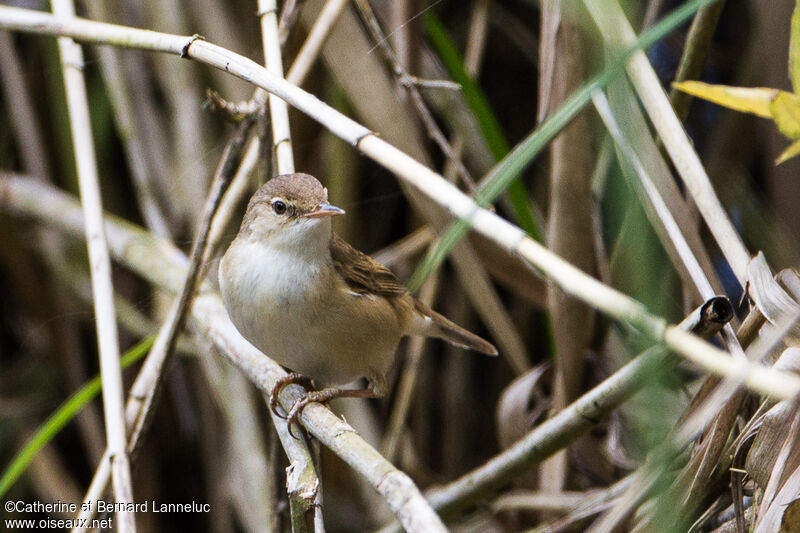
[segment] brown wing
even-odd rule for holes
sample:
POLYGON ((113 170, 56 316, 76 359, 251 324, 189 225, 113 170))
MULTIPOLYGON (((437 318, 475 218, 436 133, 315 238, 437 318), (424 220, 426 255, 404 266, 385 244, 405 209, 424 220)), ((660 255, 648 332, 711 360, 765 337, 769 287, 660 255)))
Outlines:
POLYGON ((336 271, 340 274, 352 291, 362 294, 369 293, 389 298, 399 296, 406 292, 405 288, 390 270, 367 255, 357 250, 334 233, 330 247, 330 251, 336 271))

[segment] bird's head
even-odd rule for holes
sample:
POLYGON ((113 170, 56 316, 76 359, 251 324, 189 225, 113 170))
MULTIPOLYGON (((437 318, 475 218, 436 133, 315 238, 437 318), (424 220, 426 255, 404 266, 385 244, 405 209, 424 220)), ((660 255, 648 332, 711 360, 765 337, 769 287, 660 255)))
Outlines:
POLYGON ((330 217, 345 214, 344 210, 328 203, 327 189, 313 176, 302 173, 294 173, 275 177, 267 182, 253 195, 248 205, 241 231, 272 246, 283 248, 327 246, 330 242, 331 228, 330 217))

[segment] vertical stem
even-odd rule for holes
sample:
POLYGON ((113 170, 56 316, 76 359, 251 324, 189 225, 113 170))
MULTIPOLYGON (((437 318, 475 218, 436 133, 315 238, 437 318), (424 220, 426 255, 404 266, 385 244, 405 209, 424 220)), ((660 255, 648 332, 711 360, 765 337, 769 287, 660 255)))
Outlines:
POLYGON ((301 85, 316 59, 332 28, 349 0, 328 0, 315 21, 305 41, 297 55, 287 75, 287 80, 296 85, 301 85))
MULTIPOLYGON (((725 0, 720 0, 699 10, 693 20, 687 36, 683 54, 674 80, 676 82, 699 78, 703 68, 720 15, 726 4, 725 0)), ((673 88, 670 92, 670 101, 677 116, 684 121, 688 113, 691 100, 691 95, 673 88)))
MULTIPOLYGON (((314 531, 316 523, 322 524, 321 509, 314 506, 314 501, 321 489, 308 448, 304 442, 297 442, 288 432, 288 426, 276 418, 272 412, 275 426, 291 464, 287 472, 287 488, 290 503, 292 530, 297 532, 314 531)), ((295 172, 288 112, 288 103, 270 93, 268 98, 270 112, 275 161, 279 175, 295 172)), ((258 0, 262 31, 262 39, 266 69, 271 73, 282 78, 284 76, 279 33, 276 0, 258 0)))
MULTIPOLYGON (((591 145, 587 144, 584 150, 577 151, 573 148, 592 136, 587 113, 577 115, 554 139, 550 146, 550 196, 546 235, 546 240, 549 248, 591 276, 595 271, 595 254, 592 233, 592 202, 590 186, 594 162, 591 145)), ((559 286, 547 285, 547 305, 550 317, 556 356, 554 362, 552 411, 562 409, 580 395, 583 382, 585 353, 592 339, 594 311, 578 299, 569 297, 559 286)), ((540 72, 545 73, 540 78, 540 118, 548 115, 561 106, 580 85, 584 76, 581 29, 565 15, 561 1, 545 0, 541 4, 542 45, 540 49, 540 72)), ((540 470, 540 489, 546 492, 555 493, 562 491, 566 485, 569 471, 568 450, 564 449, 542 464, 540 470)))
MULTIPOLYGON (((283 100, 270 93, 268 100, 269 104, 275 154, 278 174, 286 174, 295 172, 288 112, 288 104, 283 100)), ((261 19, 262 37, 266 69, 271 73, 282 78, 284 76, 278 29, 277 5, 276 0, 259 0, 258 5, 261 19)))
MULTIPOLYGON (((70 38, 58 37, 58 44, 63 66, 63 74, 85 223, 85 231, 89 256, 103 390, 103 400, 106 429, 115 498, 117 503, 125 505, 133 502, 123 407, 123 393, 118 340, 114 310, 110 258, 103 226, 103 217, 99 183, 87 101, 86 87, 82 72, 83 56, 81 48, 70 38)), ((118 532, 135 532, 135 522, 132 512, 123 508, 116 512, 118 532)), ((64 19, 75 18, 75 11, 71 0, 52 0, 53 14, 64 19)))
MULTIPOLYGON (((626 70, 650 118, 674 164, 740 284, 744 287, 748 278, 748 267, 751 257, 717 197, 709 178, 687 135, 673 109, 645 53, 638 49, 626 63, 626 70)), ((583 0, 586 6, 608 45, 622 48, 633 44, 637 37, 617 0, 583 0)))

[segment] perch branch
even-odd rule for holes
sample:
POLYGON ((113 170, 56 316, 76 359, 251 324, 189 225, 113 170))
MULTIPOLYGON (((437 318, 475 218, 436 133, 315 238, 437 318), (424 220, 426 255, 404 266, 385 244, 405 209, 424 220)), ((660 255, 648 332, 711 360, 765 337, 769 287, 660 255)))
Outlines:
MULTIPOLYGON (((386 501, 408 532, 442 532, 447 530, 410 478, 387 461, 350 426, 325 407, 317 403, 310 405, 302 412, 300 420, 309 432, 367 480, 386 501)), ((229 361, 240 369, 263 394, 270 394, 277 380, 287 374, 280 366, 248 343, 230 321, 218 295, 202 286, 194 300, 192 315, 197 325, 197 331, 209 338, 229 361)), ((113 216, 107 216, 106 230, 111 253, 123 264, 164 289, 176 292, 184 281, 188 265, 186 256, 170 243, 113 216)), ((82 235, 83 222, 78 205, 72 197, 52 187, 21 178, 0 174, 0 211, 9 211, 17 215, 35 218, 73 235, 82 235)), ((283 388, 279 397, 283 407, 288 408, 302 396, 304 390, 295 384, 283 388)))

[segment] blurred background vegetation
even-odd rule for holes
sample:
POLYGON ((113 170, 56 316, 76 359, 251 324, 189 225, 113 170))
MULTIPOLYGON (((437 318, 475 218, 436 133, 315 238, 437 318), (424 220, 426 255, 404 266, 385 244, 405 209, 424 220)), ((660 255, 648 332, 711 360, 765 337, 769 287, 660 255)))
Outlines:
MULTIPOLYGON (((407 420, 392 436, 399 443, 389 458, 424 488, 449 481, 486 461, 548 415, 610 375, 643 346, 642 340, 550 287, 528 268, 484 239, 470 237, 470 248, 438 271, 425 293, 438 311, 498 344, 500 359, 482 358, 431 340, 425 343, 421 357, 404 358, 413 343, 401 343, 396 374, 412 372, 416 377, 407 420)), ((459 149, 468 174, 477 182, 585 80, 604 68, 603 43, 581 4, 563 1, 560 30, 554 33, 553 3, 528 0, 372 0, 383 31, 446 136, 459 149), (462 90, 423 82, 456 79, 462 90)), ((188 252, 210 180, 233 128, 224 115, 203 105, 209 88, 232 103, 250 99, 252 86, 196 63, 140 51, 87 46, 85 68, 105 209, 174 242, 188 252), (152 191, 154 215, 147 217, 141 203, 143 183, 152 191)), ((531 232, 576 265, 645 303, 651 311, 675 323, 701 302, 678 276, 621 167, 602 123, 590 107, 522 172, 516 185, 495 205, 498 212, 531 232)), ((189 330, 182 338, 152 425, 132 468, 135 501, 209 502, 213 511, 206 515, 138 515, 140 531, 253 531, 241 485, 243 451, 232 442, 240 416, 248 416, 264 451, 279 512, 271 528, 287 529, 283 456, 259 394, 189 330), (246 402, 249 408, 240 411, 225 402, 246 402), (222 376, 225 386, 210 386, 222 376)), ((0 468, 4 469, 41 423, 99 371, 85 242, 56 234, 45 237, 41 225, 0 212, 0 468)), ((800 246, 798 159, 774 165, 786 142, 770 122, 695 100, 685 123, 719 196, 751 253, 763 249, 774 271, 798 265, 800 246)), ((632 471, 675 424, 700 381, 695 368, 665 371, 638 396, 555 459, 518 476, 514 487, 565 496, 549 506, 508 510, 499 504, 483 505, 449 525, 461 531, 517 531, 560 518, 590 491, 609 486, 632 471)), ((290 111, 296 169, 315 175, 328 187, 332 202, 348 211, 335 228, 353 245, 385 262, 403 281, 410 278, 434 239, 432 206, 410 200, 395 178, 300 112, 290 111)), ((53 38, 0 32, 0 172, 36 177, 77 196, 77 181, 57 47, 53 38)), ((474 185, 455 172, 429 137, 408 94, 386 62, 354 4, 346 7, 303 87, 469 191, 474 185)), ((702 72, 702 79, 715 83, 790 89, 787 69, 791 0, 725 2, 702 72)), ((136 1, 79 3, 80 16, 171 33, 203 35, 207 40, 262 62, 262 48, 254 0, 136 1)), ((3 499, 80 502, 105 445, 100 397, 88 404, 38 455, 3 499)), ((323 450, 321 464, 326 525, 330 531, 362 531, 386 523, 389 509, 339 459, 323 450)), ((123 352, 157 331, 172 299, 124 267, 114 266, 114 283, 123 352)), ((397 393, 379 401, 345 400, 333 406, 371 442, 386 451, 388 421, 399 407, 397 393)), ((688 24, 683 24, 647 52, 667 90, 683 53, 688 24)), ((709 234, 698 222, 707 253, 726 295, 738 306, 743 292, 709 234)), ((324 1, 305 0, 283 50, 287 70, 324 1)), ((634 28, 649 27, 681 1, 626 1, 625 11, 634 28)), ((250 182, 250 190, 273 173, 267 149, 250 182)), ((46 2, 22 1, 5 4, 48 10, 46 2)), ((582 531, 588 521, 571 520, 562 530, 582 531)), ((124 371, 126 385, 135 377, 136 363, 124 371)), ((228 241, 236 234, 238 218, 225 230, 228 241)))

